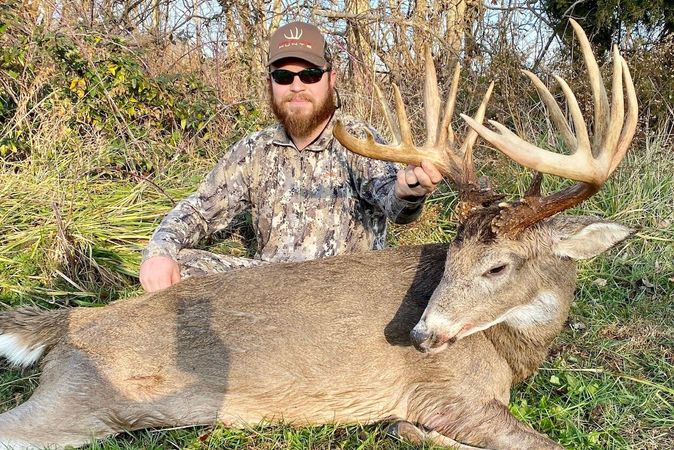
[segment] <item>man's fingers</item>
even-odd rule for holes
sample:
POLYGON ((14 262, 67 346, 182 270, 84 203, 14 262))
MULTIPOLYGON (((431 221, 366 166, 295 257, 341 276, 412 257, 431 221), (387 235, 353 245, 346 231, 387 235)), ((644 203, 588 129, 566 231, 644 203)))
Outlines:
POLYGON ((158 277, 152 280, 149 284, 150 290, 147 292, 153 292, 157 291, 162 290, 169 287, 174 283, 171 277, 164 275, 165 276, 158 277))
POLYGON ((435 186, 428 174, 425 172, 423 168, 419 167, 414 167, 414 174, 417 181, 420 185, 427 189, 433 189, 435 186))
POLYGON ((172 284, 171 278, 166 277, 162 277, 159 281, 158 279, 157 288, 157 290, 162 290, 167 288, 171 286, 172 284))
POLYGON ((146 292, 154 292, 159 290, 162 289, 162 285, 161 278, 153 277, 149 277, 151 278, 143 280, 141 283, 146 292))
POLYGON ((422 167, 424 171, 429 177, 432 183, 436 186, 441 180, 442 182, 443 177, 439 170, 435 167, 436 166, 428 161, 424 160, 422 162, 422 167))
POLYGON ((145 273, 145 272, 141 266, 141 270, 139 278, 142 286, 145 291, 148 292, 153 292, 154 290, 154 281, 151 276, 145 273))
POLYGON ((404 171, 405 183, 411 188, 415 187, 419 185, 419 182, 415 172, 416 166, 411 166, 410 164, 404 171))
POLYGON ((417 184, 416 187, 410 187, 417 183, 416 178, 411 170, 407 169, 402 169, 398 171, 395 186, 395 193, 398 198, 405 198, 420 195, 415 193, 415 189, 420 189, 420 185, 417 184))
POLYGON ((436 186, 442 179, 442 175, 432 163, 423 160, 421 166, 408 165, 405 169, 400 170, 397 175, 396 188, 396 193, 399 198, 416 197, 421 197, 430 194, 435 190, 436 186))
POLYGON ((143 263, 140 268, 140 283, 147 292, 154 292, 168 287, 180 281, 180 269, 178 263, 170 257, 157 256, 150 258, 143 263))

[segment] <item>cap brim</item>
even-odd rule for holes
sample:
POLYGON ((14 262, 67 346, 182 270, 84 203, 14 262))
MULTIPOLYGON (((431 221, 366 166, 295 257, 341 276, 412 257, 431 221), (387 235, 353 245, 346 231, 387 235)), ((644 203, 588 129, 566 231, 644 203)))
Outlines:
POLYGON ((267 66, 270 66, 275 63, 283 59, 291 58, 295 58, 303 60, 320 67, 327 65, 327 61, 322 57, 315 55, 309 55, 305 52, 292 51, 288 51, 275 55, 274 58, 269 60, 267 66))

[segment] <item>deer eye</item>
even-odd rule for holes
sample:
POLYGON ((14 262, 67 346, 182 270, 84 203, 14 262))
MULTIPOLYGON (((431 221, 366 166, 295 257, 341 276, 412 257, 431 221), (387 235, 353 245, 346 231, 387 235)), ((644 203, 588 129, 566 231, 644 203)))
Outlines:
POLYGON ((493 267, 483 274, 483 276, 488 277, 492 277, 497 276, 503 273, 507 267, 507 264, 504 264, 493 267))

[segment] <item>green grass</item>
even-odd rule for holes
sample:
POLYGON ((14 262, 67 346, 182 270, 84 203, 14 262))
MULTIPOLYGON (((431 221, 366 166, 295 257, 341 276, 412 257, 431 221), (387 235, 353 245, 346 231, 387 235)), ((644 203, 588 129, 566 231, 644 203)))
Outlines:
POLYGON ((386 435, 385 426, 370 426, 366 427, 356 426, 344 427, 324 426, 299 429, 284 425, 275 425, 241 430, 229 429, 219 426, 197 429, 150 431, 124 435, 90 445, 91 449, 111 450, 140 448, 147 449, 181 448, 191 450, 222 449, 235 449, 240 448, 261 450, 284 449, 296 450, 315 449, 347 449, 358 450, 375 449, 379 450, 434 449, 439 448, 431 445, 414 446, 386 435))
MULTIPOLYGON (((571 213, 597 215, 634 227, 635 235, 606 254, 580 264, 576 297, 567 327, 556 342, 550 356, 537 374, 511 391, 511 410, 517 417, 571 449, 674 449, 674 204, 674 162, 664 134, 633 148, 620 168, 600 193, 571 213)), ((78 153, 0 166, 0 300, 6 308, 29 304, 52 305, 94 305, 139 293, 136 275, 140 258, 139 253, 161 216, 171 207, 172 201, 188 194, 214 161, 207 158, 178 158, 167 164, 163 172, 151 181, 107 168, 103 154, 78 153)), ((284 425, 233 431, 219 426, 174 430, 149 430, 126 434, 90 445, 96 449, 232 448, 259 449, 399 449, 416 448, 386 435, 384 426, 321 427, 297 429, 284 425)), ((451 240, 455 226, 448 215, 456 196, 445 190, 433 198, 423 219, 411 227, 392 227, 390 240, 393 245, 451 240)), ((37 385, 39 373, 36 369, 20 371, 3 366, 0 372, 0 410, 7 410, 26 400, 37 385)), ((500 185, 511 186, 511 193, 522 192, 528 178, 517 166, 503 162, 503 173, 497 177, 500 185)), ((229 240, 219 246, 229 251, 246 252, 240 241, 229 240)), ((556 189, 564 182, 548 177, 544 188, 556 189)))

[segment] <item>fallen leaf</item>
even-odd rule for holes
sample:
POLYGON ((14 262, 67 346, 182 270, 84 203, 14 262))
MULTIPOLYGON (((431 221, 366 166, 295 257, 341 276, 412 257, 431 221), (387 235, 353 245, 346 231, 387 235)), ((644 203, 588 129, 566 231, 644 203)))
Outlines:
POLYGON ((593 281, 592 280, 592 284, 597 286, 600 287, 605 287, 607 284, 607 280, 602 278, 598 278, 593 281))
POLYGON ((648 279, 644 278, 642 278, 641 281, 642 285, 647 288, 649 288, 651 289, 655 287, 655 285, 651 283, 648 279))
POLYGON ((570 320, 569 327, 576 331, 582 331, 586 329, 587 327, 583 322, 575 320, 571 321, 570 320))

